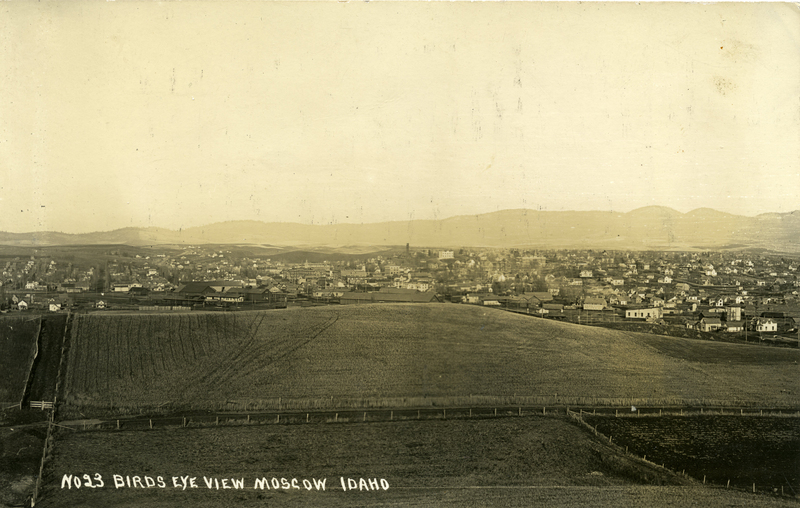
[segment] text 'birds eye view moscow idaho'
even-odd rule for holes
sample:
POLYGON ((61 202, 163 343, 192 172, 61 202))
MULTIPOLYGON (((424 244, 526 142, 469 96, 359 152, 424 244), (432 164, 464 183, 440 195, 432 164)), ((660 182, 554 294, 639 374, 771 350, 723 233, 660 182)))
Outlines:
POLYGON ((366 2, 76 2, 3 2, 0 15, 0 507, 512 506, 798 506, 800 487, 800 8, 789 3, 366 2))

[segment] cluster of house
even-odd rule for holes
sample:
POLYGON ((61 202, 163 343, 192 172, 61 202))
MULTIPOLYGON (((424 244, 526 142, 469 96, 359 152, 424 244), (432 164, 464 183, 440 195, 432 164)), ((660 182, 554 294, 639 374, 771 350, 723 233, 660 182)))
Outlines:
POLYGON ((686 320, 686 327, 706 332, 723 331, 733 333, 752 331, 760 334, 767 333, 780 333, 793 332, 797 329, 795 319, 782 312, 762 312, 757 316, 748 317, 742 314, 742 307, 728 307, 721 311, 715 312, 700 312, 696 320, 686 320))
MULTIPOLYGON (((240 281, 206 281, 204 282, 191 282, 181 285, 168 295, 162 297, 166 300, 199 303, 235 304, 256 303, 285 303, 298 297, 297 286, 292 287, 284 283, 277 283, 255 287, 251 287, 240 281)), ((350 285, 316 290, 311 294, 311 299, 324 302, 346 304, 371 303, 429 303, 437 300, 433 292, 422 292, 415 289, 388 286, 376 287, 369 291, 355 291, 350 285)))

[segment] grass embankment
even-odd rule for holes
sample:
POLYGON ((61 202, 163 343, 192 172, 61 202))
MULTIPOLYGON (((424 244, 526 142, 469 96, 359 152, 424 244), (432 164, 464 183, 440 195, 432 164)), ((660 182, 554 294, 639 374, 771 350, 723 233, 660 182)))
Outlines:
POLYGON ((9 405, 20 402, 23 397, 34 360, 37 354, 37 340, 42 320, 38 317, 0 317, 0 379, 0 404, 9 405))
POLYGON ((0 507, 11 506, 23 506, 26 499, 31 494, 36 475, 39 473, 40 462, 42 457, 42 447, 45 439, 46 431, 46 425, 17 425, 13 427, 6 425, 0 427, 0 507))
POLYGON ((226 400, 246 404, 252 409, 379 406, 520 404, 542 400, 557 400, 563 403, 652 404, 760 405, 799 406, 800 351, 716 343, 560 323, 477 307, 446 304, 418 305, 375 305, 231 313, 197 313, 177 315, 82 315, 75 318, 66 381, 67 403, 83 411, 135 411, 160 407, 224 410, 226 400))
POLYGON ((64 313, 45 316, 42 320, 42 326, 39 353, 32 372, 32 381, 30 387, 30 400, 43 401, 53 401, 55 397, 55 390, 61 356, 61 350, 67 317, 64 313))
POLYGON ((661 418, 616 418, 612 416, 600 416, 584 415, 584 419, 619 445, 629 447, 631 452, 640 456, 645 454, 652 461, 678 471, 684 470, 694 478, 707 477, 708 481, 721 485, 729 485, 750 490, 755 483, 757 490, 770 492, 783 490, 790 495, 800 491, 800 417, 778 417, 704 416, 696 415, 689 417, 669 416, 661 418))
POLYGON ((285 506, 445 506, 529 506, 533 505, 562 506, 678 505, 731 506, 782 505, 780 500, 705 489, 685 478, 631 458, 563 418, 525 417, 478 421, 474 420, 269 426, 256 425, 221 428, 192 428, 134 432, 60 432, 52 462, 46 467, 39 506, 137 506, 159 507, 192 505, 196 507, 263 506, 270 503, 285 506), (114 488, 113 474, 132 477, 164 478, 165 488, 114 488), (389 490, 343 491, 339 478, 385 479, 389 490), (63 474, 101 476, 104 488, 60 488, 63 474), (301 489, 254 489, 256 479, 297 479, 301 489), (204 477, 242 480, 243 489, 206 488, 204 477), (174 488, 172 476, 195 477, 199 488, 174 488), (302 479, 326 479, 326 491, 302 489, 302 479))

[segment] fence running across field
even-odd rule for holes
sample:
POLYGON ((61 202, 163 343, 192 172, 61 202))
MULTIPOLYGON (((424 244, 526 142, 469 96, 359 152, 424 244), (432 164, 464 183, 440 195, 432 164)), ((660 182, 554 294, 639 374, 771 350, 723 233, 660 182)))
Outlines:
MULTIPOLYGON (((54 444, 54 428, 58 426, 55 422, 56 410, 62 378, 64 371, 65 355, 65 351, 68 346, 67 339, 72 323, 72 314, 68 312, 67 318, 62 336, 59 363, 56 380, 54 401, 50 402, 38 401, 42 405, 40 409, 45 410, 44 404, 49 405, 50 413, 49 413, 47 433, 44 442, 41 463, 31 500, 31 507, 35 506, 38 499, 42 476, 45 465, 52 455, 54 444)), ((34 402, 31 402, 31 408, 34 408, 34 402)))
MULTIPOLYGON (((332 424, 403 421, 536 417, 558 417, 569 416, 596 436, 628 457, 669 474, 691 479, 685 472, 679 473, 648 460, 647 456, 639 457, 616 443, 611 436, 605 436, 583 419, 583 415, 602 415, 623 418, 657 418, 661 416, 710 416, 771 417, 800 418, 800 410, 767 408, 717 408, 713 410, 703 407, 686 408, 630 407, 619 408, 562 406, 522 407, 499 406, 495 407, 479 406, 475 407, 433 407, 358 410, 348 409, 303 412, 287 411, 241 413, 225 412, 197 412, 180 415, 122 418, 110 420, 92 420, 61 422, 52 426, 63 428, 62 432, 73 431, 140 431, 172 429, 183 427, 202 428, 222 426, 332 424)), ((784 493, 783 487, 759 486, 753 484, 752 492, 784 493)), ((725 488, 744 490, 740 487, 730 487, 730 480, 725 488)), ((787 491, 785 495, 794 495, 793 491, 787 491)), ((706 483, 704 476, 701 482, 706 483)), ((692 480, 700 481, 699 477, 692 480)))
MULTIPOLYGON (((639 408, 643 411, 651 409, 668 411, 691 410, 714 412, 751 412, 755 410, 790 412, 800 410, 800 398, 791 398, 779 404, 762 401, 735 398, 727 400, 717 399, 697 399, 673 397, 660 398, 590 397, 554 394, 530 396, 517 395, 501 396, 479 395, 435 397, 380 397, 346 398, 329 397, 294 399, 278 397, 266 399, 245 399, 210 401, 200 401, 189 404, 179 404, 168 401, 158 405, 138 405, 134 402, 126 403, 114 403, 112 407, 106 402, 91 404, 85 402, 74 406, 73 413, 84 412, 104 413, 111 411, 121 414, 163 414, 194 411, 229 412, 317 411, 354 410, 481 407, 572 407, 595 408, 599 410, 618 410, 620 414, 627 408, 639 408)), ((66 407, 72 410, 72 405, 67 401, 66 407)))
MULTIPOLYGON (((623 447, 613 442, 613 437, 605 435, 597 430, 597 427, 591 425, 583 419, 583 414, 595 414, 597 413, 580 410, 574 411, 566 410, 567 415, 574 419, 591 432, 597 437, 601 439, 621 452, 623 451, 623 447)), ((740 487, 730 487, 730 478, 724 488, 750 492, 754 493, 761 492, 766 492, 772 494, 777 494, 780 489, 780 496, 785 496, 795 497, 796 493, 789 485, 789 492, 785 492, 784 485, 777 487, 752 484, 752 489, 744 489, 740 487)), ((646 455, 639 457, 628 452, 627 445, 624 450, 625 455, 629 457, 645 463, 652 467, 661 469, 672 474, 678 474, 683 477, 692 478, 683 471, 678 473, 665 467, 663 463, 659 465, 648 460, 646 455)), ((718 414, 748 416, 765 416, 763 409, 756 413, 745 413, 742 409, 739 412, 733 411, 729 413, 716 413, 718 414)), ((777 415, 773 413, 767 413, 766 416, 787 416, 800 417, 800 410, 793 413, 784 413, 779 411, 777 415)), ((702 483, 706 485, 706 474, 702 479, 702 483)), ((662 414, 660 411, 658 415, 651 413, 649 415, 659 416, 662 414)), ((694 480, 700 481, 699 477, 694 480)), ((680 414, 684 414, 682 410, 680 414)))
POLYGON ((62 421, 59 426, 79 430, 136 430, 175 427, 257 424, 290 424, 407 421, 412 420, 435 420, 504 417, 576 415, 588 414, 624 417, 695 416, 699 415, 757 417, 800 417, 800 410, 788 409, 717 408, 711 409, 701 407, 687 408, 630 408, 555 406, 516 406, 504 406, 494 407, 481 406, 477 407, 447 407, 435 408, 427 407, 413 408, 403 407, 391 409, 344 409, 300 412, 296 411, 210 412, 189 412, 178 414, 141 417, 122 417, 115 419, 62 421))

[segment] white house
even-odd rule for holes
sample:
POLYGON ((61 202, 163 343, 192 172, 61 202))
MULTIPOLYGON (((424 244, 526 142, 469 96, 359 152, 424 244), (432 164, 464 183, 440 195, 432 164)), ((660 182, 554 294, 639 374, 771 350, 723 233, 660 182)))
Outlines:
POLYGON ((712 317, 703 317, 698 324, 701 331, 708 332, 719 330, 722 326, 720 318, 712 317))
POLYGON ((777 322, 771 319, 765 318, 760 318, 756 320, 756 331, 761 332, 777 332, 777 322))
POLYGON ((626 319, 661 319, 663 316, 663 312, 662 308, 658 307, 651 308, 626 309, 626 319))
POLYGON ((731 333, 737 332, 741 332, 745 329, 742 321, 727 321, 725 331, 731 333))
POLYGON ((583 310, 597 311, 601 311, 605 308, 606 304, 605 299, 601 298, 587 297, 583 304, 583 310))

